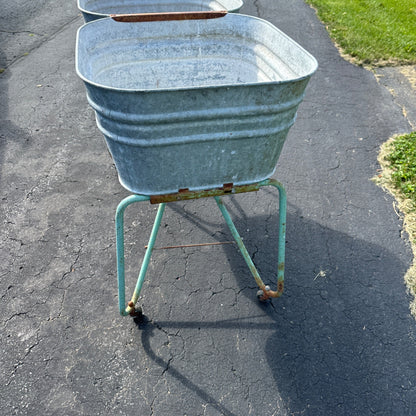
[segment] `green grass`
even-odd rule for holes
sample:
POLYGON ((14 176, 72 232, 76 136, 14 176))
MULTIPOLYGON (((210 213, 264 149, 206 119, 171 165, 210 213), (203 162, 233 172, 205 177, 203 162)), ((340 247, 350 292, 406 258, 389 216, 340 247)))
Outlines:
POLYGON ((411 64, 416 63, 416 0, 305 0, 316 9, 319 17, 327 27, 331 36, 345 53, 355 58, 357 63, 374 65, 411 64))
POLYGON ((416 318, 416 132, 392 138, 382 145, 379 160, 382 170, 380 174, 375 178, 375 182, 393 194, 395 198, 397 206, 403 215, 403 226, 408 234, 413 253, 413 263, 406 273, 404 277, 408 288, 413 297, 410 307, 413 316, 416 318))
POLYGON ((400 136, 395 139, 390 150, 390 153, 384 157, 390 164, 392 171, 391 177, 393 186, 412 202, 413 207, 416 208, 416 131, 407 135, 400 136))

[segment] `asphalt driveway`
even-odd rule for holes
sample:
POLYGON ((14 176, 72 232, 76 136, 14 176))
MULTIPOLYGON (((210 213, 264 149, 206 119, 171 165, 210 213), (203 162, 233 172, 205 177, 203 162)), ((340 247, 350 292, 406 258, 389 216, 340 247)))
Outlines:
MULTIPOLYGON (((317 58, 320 70, 313 77, 274 174, 286 187, 288 198, 285 295, 264 305, 257 302, 255 283, 233 244, 155 251, 140 302, 147 318, 141 323, 118 315, 117 302, 114 219, 116 206, 128 193, 119 184, 115 170, 85 96, 85 88, 74 72, 75 33, 83 22, 74 2, 57 5, 51 0, 31 4, 21 1, 6 6, 0 19, 0 67, 7 69, 0 75, 0 176, 2 229, 0 243, 1 342, 0 397, 2 415, 236 415, 374 415, 416 415, 416 332, 403 277, 413 258, 391 198, 370 180, 377 172, 378 147, 393 134, 410 132, 412 126, 393 95, 372 73, 342 60, 312 9, 300 0, 247 0, 241 12, 265 18, 287 33, 317 58)), ((276 262, 277 194, 270 189, 255 193, 228 197, 225 201, 264 279, 274 287, 276 262)), ((231 236, 211 199, 168 204, 157 246, 231 240, 231 236)), ((128 280, 131 289, 151 227, 156 207, 145 204, 129 208, 126 215, 128 280)))

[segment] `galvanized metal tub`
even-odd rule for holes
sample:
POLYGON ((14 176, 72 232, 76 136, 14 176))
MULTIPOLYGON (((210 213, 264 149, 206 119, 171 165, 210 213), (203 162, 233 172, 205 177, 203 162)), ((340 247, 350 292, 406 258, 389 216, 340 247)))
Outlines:
POLYGON ((79 10, 82 12, 85 22, 107 17, 112 14, 126 14, 149 13, 194 11, 225 10, 229 12, 238 12, 243 4, 242 0, 77 0, 79 10))
POLYGON ((120 23, 109 18, 87 23, 77 33, 76 70, 85 83, 89 102, 96 112, 97 125, 105 137, 116 166, 121 184, 132 193, 148 195, 172 193, 184 188, 199 190, 220 187, 226 183, 242 185, 263 180, 273 174, 288 131, 294 122, 298 106, 303 98, 305 88, 318 63, 312 56, 286 35, 268 22, 258 18, 237 14, 229 14, 219 19, 136 23, 120 23))

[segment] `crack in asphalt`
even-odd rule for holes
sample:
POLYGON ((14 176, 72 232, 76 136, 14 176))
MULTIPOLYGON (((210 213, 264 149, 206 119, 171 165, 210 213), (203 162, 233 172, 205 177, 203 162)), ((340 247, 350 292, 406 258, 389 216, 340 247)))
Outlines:
POLYGON ((13 365, 14 369, 12 373, 10 374, 9 379, 6 383, 6 386, 9 386, 13 380, 13 379, 20 367, 24 365, 27 358, 35 346, 39 345, 40 341, 38 337, 39 335, 40 328, 39 327, 36 331, 36 342, 26 348, 24 356, 16 363, 13 365))
MULTIPOLYGON (((1 69, 6 70, 10 68, 17 63, 22 59, 28 54, 40 48, 44 43, 49 41, 53 39, 62 32, 75 21, 80 19, 78 15, 67 22, 63 24, 55 31, 50 34, 40 35, 41 41, 35 42, 30 48, 29 46, 24 55, 17 56, 14 58, 7 64, 1 69)), ((24 33, 27 31, 18 31, 17 33, 24 33)), ((7 31, 2 31, 5 32, 7 31)), ((32 33, 34 32, 29 32, 32 33)))

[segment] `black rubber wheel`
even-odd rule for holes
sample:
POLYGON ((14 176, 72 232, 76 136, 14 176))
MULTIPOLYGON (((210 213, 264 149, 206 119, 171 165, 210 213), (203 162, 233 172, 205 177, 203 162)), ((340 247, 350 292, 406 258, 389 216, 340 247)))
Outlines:
POLYGON ((143 312, 142 307, 138 306, 136 306, 133 311, 130 312, 130 316, 135 317, 133 318, 141 319, 143 316, 143 312))

